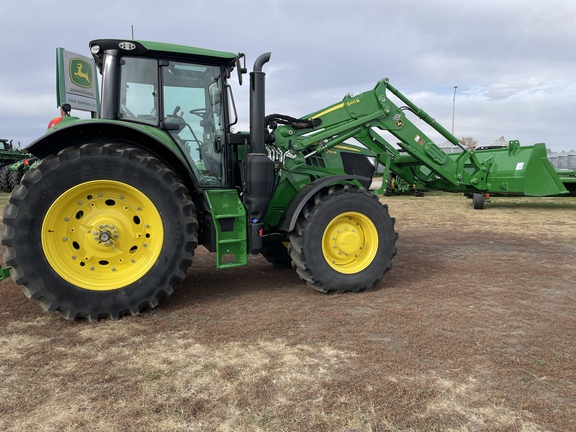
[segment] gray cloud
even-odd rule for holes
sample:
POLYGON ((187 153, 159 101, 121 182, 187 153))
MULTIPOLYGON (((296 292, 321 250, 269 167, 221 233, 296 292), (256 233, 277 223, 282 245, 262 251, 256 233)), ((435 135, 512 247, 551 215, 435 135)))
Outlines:
MULTIPOLYGON (((88 41, 99 38, 130 38, 133 25, 136 38, 247 53, 250 67, 260 52, 272 51, 271 62, 264 67, 267 74, 267 111, 296 115, 305 115, 339 100, 347 93, 358 93, 371 89, 380 78, 389 77, 392 83, 447 128, 451 129, 454 85, 458 85, 454 115, 456 136, 472 136, 484 145, 503 135, 508 139, 520 139, 523 145, 546 141, 548 147, 558 151, 576 148, 576 135, 572 128, 575 118, 576 87, 572 82, 576 69, 574 56, 576 3, 563 0, 535 1, 492 0, 463 2, 454 0, 397 2, 377 0, 266 0, 233 0, 153 2, 149 0, 101 1, 87 9, 59 8, 44 0, 0 4, 4 36, 0 42, 3 63, 0 69, 0 136, 18 141, 25 145, 43 134, 48 121, 57 115, 55 92, 55 50, 58 46, 88 56, 88 41)), ((248 88, 234 88, 243 126, 248 123, 248 88)))

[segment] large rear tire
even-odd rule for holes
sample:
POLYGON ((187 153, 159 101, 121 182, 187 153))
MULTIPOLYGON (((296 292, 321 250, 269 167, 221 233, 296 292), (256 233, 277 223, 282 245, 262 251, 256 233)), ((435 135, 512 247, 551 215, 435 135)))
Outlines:
POLYGON ((106 317, 117 319, 124 315, 137 315, 143 310, 155 307, 162 298, 171 295, 175 285, 185 277, 186 269, 191 265, 197 241, 197 222, 194 205, 181 181, 156 158, 139 150, 112 144, 101 145, 87 144, 79 148, 68 148, 43 160, 37 169, 31 170, 14 190, 4 213, 5 228, 1 242, 7 246, 6 263, 13 266, 12 275, 15 282, 22 285, 27 298, 39 301, 45 310, 59 313, 66 319, 84 318, 91 321, 106 317))
POLYGON ((396 253, 395 243, 398 236, 394 229, 395 220, 389 216, 387 206, 380 203, 377 196, 369 194, 364 188, 360 189, 349 186, 333 186, 326 190, 319 192, 305 207, 290 237, 289 251, 294 266, 301 279, 314 289, 326 293, 360 292, 372 289, 392 266, 391 261, 396 253))

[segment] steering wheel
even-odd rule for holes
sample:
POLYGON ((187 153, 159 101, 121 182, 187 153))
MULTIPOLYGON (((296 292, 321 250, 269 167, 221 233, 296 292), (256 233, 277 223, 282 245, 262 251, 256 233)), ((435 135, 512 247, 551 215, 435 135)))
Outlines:
POLYGON ((206 109, 204 108, 200 108, 198 109, 194 109, 189 111, 190 114, 196 115, 203 119, 206 113, 206 109))

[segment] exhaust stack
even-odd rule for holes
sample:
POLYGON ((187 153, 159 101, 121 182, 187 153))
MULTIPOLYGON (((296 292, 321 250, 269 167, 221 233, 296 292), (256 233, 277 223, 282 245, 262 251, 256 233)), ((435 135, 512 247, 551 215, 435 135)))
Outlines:
POLYGON ((253 72, 250 73, 250 133, 251 137, 250 148, 250 153, 265 153, 265 148, 264 144, 265 136, 265 126, 264 122, 265 114, 265 78, 266 74, 262 71, 263 65, 269 61, 271 53, 267 52, 259 56, 255 62, 253 72))
POLYGON ((274 188, 274 162, 267 157, 265 146, 266 127, 265 122, 265 74, 261 69, 269 60, 272 53, 268 52, 259 56, 255 62, 254 69, 250 74, 250 149, 245 161, 244 202, 247 214, 248 242, 248 253, 258 254, 262 248, 262 221, 267 211, 274 188))

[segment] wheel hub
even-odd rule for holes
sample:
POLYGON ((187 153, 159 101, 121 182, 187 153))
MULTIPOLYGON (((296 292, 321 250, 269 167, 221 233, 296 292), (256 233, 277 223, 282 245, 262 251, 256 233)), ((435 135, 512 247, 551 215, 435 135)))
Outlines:
POLYGON ((104 246, 110 246, 119 240, 119 236, 118 231, 113 224, 100 224, 97 229, 91 230, 88 233, 88 235, 93 235, 93 239, 100 244, 104 246))
POLYGON ((338 254, 343 254, 346 256, 358 253, 361 248, 363 241, 361 234, 358 230, 349 226, 345 224, 342 230, 338 230, 334 234, 332 238, 334 242, 332 248, 336 250, 338 254))

